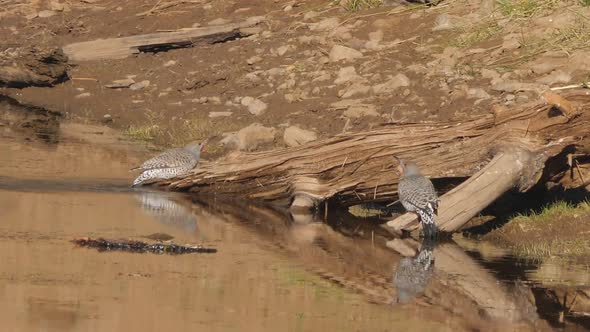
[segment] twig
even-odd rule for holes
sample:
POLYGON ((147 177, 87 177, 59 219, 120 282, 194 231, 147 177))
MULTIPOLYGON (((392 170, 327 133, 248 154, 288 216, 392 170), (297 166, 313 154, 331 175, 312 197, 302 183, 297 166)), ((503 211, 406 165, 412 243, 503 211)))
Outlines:
POLYGON ((590 82, 581 82, 583 83, 569 85, 557 87, 550 88, 550 90, 555 91, 570 89, 579 88, 590 88, 590 82))
POLYGON ((348 156, 346 156, 344 161, 341 167, 341 169, 342 171, 344 167, 348 158, 348 156))

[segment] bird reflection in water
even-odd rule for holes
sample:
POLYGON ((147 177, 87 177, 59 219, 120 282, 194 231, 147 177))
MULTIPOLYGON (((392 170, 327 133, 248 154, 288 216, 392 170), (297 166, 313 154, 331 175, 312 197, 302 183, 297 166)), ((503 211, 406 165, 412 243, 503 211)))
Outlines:
POLYGON ((434 265, 434 260, 433 251, 436 244, 434 240, 430 239, 424 241, 421 246, 419 253, 413 257, 406 257, 402 258, 397 266, 393 279, 393 284, 397 291, 397 298, 392 302, 397 303, 407 303, 415 297, 423 293, 433 273, 434 265))
POLYGON ((195 216, 188 208, 173 200, 173 195, 161 192, 139 192, 136 197, 139 201, 144 212, 150 216, 153 217, 159 222, 165 225, 173 226, 186 232, 193 233, 197 231, 197 221, 195 216))

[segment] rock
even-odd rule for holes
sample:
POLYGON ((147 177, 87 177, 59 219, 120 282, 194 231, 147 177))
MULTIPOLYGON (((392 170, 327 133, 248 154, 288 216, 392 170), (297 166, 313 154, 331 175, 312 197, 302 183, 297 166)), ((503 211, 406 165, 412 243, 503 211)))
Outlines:
POLYGON ((402 73, 398 73, 398 74, 386 82, 384 83, 373 86, 373 92, 378 95, 385 94, 390 94, 395 90, 401 87, 406 87, 410 85, 410 81, 408 77, 402 73))
POLYGON ((376 110, 375 105, 369 104, 364 104, 362 100, 357 99, 347 100, 344 100, 330 104, 330 109, 335 110, 344 110, 343 115, 350 118, 356 118, 364 116, 381 116, 376 110))
POLYGON ((212 111, 214 112, 209 112, 208 117, 211 118, 224 117, 231 116, 233 113, 229 111, 217 111, 219 112, 212 111))
POLYGON ((451 29, 453 28, 453 25, 452 25, 448 14, 442 14, 437 17, 435 21, 435 25, 432 29, 432 31, 439 31, 451 29))
POLYGON ((258 123, 253 123, 234 134, 230 134, 220 141, 221 143, 238 149, 242 151, 254 151, 263 145, 273 143, 275 136, 275 129, 273 128, 265 127, 258 123))
POLYGON ((355 96, 364 95, 368 94, 371 89, 371 87, 359 82, 360 83, 354 83, 346 88, 341 90, 338 92, 338 96, 342 98, 349 98, 355 96))
POLYGON ((175 65, 177 62, 174 60, 171 60, 167 61, 164 65, 164 67, 169 67, 175 65))
POLYGON ((52 10, 43 10, 39 12, 38 12, 37 16, 40 18, 46 18, 51 17, 57 14, 58 13, 52 10))
POLYGON ((90 94, 92 93, 86 92, 84 93, 82 93, 75 96, 76 99, 86 98, 92 95, 90 94))
POLYGON ((570 83, 572 79, 571 75, 568 73, 562 70, 555 70, 549 74, 537 80, 536 81, 543 84, 552 85, 558 83, 570 83))
POLYGON ((314 24, 310 24, 309 28, 313 31, 324 31, 331 30, 337 27, 340 23, 339 19, 335 17, 328 17, 330 18, 326 18, 319 22, 314 24))
POLYGON ((135 83, 130 85, 129 88, 134 91, 143 89, 149 86, 150 85, 150 81, 148 80, 143 80, 143 81, 135 83))
POLYGON ((255 56, 248 58, 246 61, 248 65, 252 65, 261 61, 262 61, 262 58, 259 56, 255 56))
POLYGON ((289 51, 295 48, 294 46, 290 45, 284 45, 277 48, 276 53, 278 56, 282 56, 286 54, 289 51))
POLYGON ((481 99, 488 99, 492 97, 486 92, 486 91, 481 88, 471 88, 467 90, 467 93, 470 98, 481 99))
POLYGON ((378 30, 373 32, 369 33, 369 41, 365 43, 364 47, 367 49, 372 50, 378 50, 382 47, 379 45, 383 38, 383 32, 382 30, 378 30))
POLYGON ((111 115, 109 114, 105 114, 103 117, 102 122, 105 123, 109 123, 113 122, 113 119, 111 115))
POLYGON ((286 145, 290 147, 293 147, 305 144, 312 141, 317 140, 317 134, 313 131, 302 129, 296 126, 291 126, 286 129, 285 130, 283 138, 286 145))
POLYGON ((247 96, 241 99, 240 103, 248 108, 248 112, 249 112, 254 115, 260 115, 264 113, 264 112, 267 108, 267 104, 260 100, 252 97, 247 96))
POLYGON ((132 79, 128 78, 127 79, 115 80, 110 84, 105 85, 105 87, 110 88, 127 88, 136 82, 132 79))
POLYGON ((362 80, 361 76, 357 75, 355 68, 356 67, 350 66, 346 67, 344 67, 339 70, 338 75, 334 83, 338 85, 341 84, 349 82, 353 82, 362 80))
POLYGON ((362 57, 363 55, 362 53, 354 49, 340 45, 335 45, 331 50, 329 55, 330 61, 335 62, 341 61, 342 60, 346 60, 346 61, 362 57))
POLYGON ((292 5, 288 5, 284 7, 283 11, 286 12, 290 12, 293 8, 293 6, 292 5))
POLYGON ((228 23, 232 21, 227 19, 221 18, 217 18, 207 23, 207 25, 212 26, 219 25, 223 25, 228 23))
POLYGON ((307 20, 306 21, 314 18, 318 16, 319 14, 318 12, 314 11, 309 11, 303 16, 303 20, 307 20))

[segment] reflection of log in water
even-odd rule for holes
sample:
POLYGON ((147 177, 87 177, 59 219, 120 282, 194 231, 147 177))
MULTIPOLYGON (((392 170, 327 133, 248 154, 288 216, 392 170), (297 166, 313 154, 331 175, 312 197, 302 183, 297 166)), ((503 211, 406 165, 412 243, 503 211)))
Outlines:
MULTIPOLYGON (((224 219, 250 230, 262 246, 272 246, 273 250, 293 258, 304 266, 308 270, 338 285, 364 295, 372 302, 390 305, 394 298, 407 296, 403 294, 397 294, 392 279, 392 270, 401 264, 399 256, 385 246, 387 240, 376 232, 374 240, 348 236, 335 231, 324 223, 313 222, 308 224, 294 223, 290 221, 288 213, 269 209, 237 201, 222 205, 218 197, 214 204, 196 197, 192 200, 198 205, 206 206, 208 211, 216 211, 224 214, 224 219)), ((430 275, 426 273, 421 282, 425 287, 423 295, 404 305, 403 310, 416 310, 434 320, 443 321, 469 329, 488 329, 499 324, 504 328, 529 330, 543 327, 544 322, 535 317, 530 317, 519 312, 519 307, 510 307, 516 311, 507 318, 498 317, 498 313, 506 307, 505 302, 510 296, 487 271, 480 267, 455 244, 444 244, 445 248, 440 256, 438 246, 434 253, 436 264, 435 272, 430 275), (461 273, 474 274, 472 278, 462 276, 461 273), (477 292, 477 288, 483 288, 484 292, 477 292), (500 300, 498 304, 493 301, 496 297, 500 300), (457 274, 460 280, 456 282, 457 274)), ((416 295, 422 291, 418 285, 416 295)), ((423 256, 428 256, 426 249, 423 256)))
POLYGON ((162 192, 145 192, 144 191, 137 193, 136 198, 140 201, 142 209, 145 213, 153 217, 159 222, 163 224, 172 226, 183 230, 187 232, 197 232, 197 223, 196 216, 192 213, 188 207, 182 206, 187 202, 176 202, 171 194, 162 192))

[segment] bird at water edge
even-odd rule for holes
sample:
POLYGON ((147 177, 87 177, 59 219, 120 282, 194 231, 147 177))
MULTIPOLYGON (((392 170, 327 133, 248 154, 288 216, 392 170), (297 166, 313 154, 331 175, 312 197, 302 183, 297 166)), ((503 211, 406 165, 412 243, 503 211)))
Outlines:
POLYGON ((171 179, 183 175, 187 173, 198 165, 201 153, 206 145, 207 139, 201 143, 195 142, 189 144, 181 148, 170 149, 146 161, 139 166, 131 169, 132 170, 142 169, 142 173, 133 181, 133 187, 141 185, 148 181, 159 179, 171 179))
POLYGON ((433 184, 429 179, 422 175, 418 166, 413 162, 406 162, 394 156, 394 159, 399 162, 398 170, 400 174, 400 178, 398 184, 398 194, 399 200, 408 212, 412 212, 417 214, 423 227, 423 233, 426 238, 430 238, 435 237, 438 232, 438 228, 435 221, 435 216, 437 213, 439 200, 433 184))

